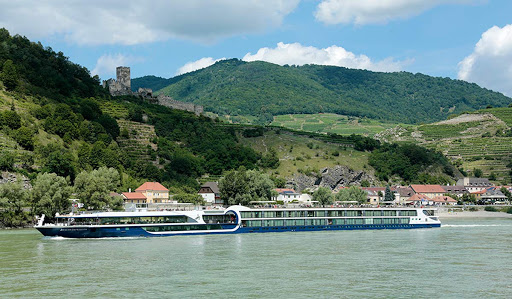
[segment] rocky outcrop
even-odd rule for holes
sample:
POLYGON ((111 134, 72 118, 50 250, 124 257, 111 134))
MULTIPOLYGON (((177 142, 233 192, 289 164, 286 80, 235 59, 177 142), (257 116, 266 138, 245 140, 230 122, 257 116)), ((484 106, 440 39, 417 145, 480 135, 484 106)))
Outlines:
POLYGON ((290 179, 288 180, 287 185, 299 192, 305 189, 315 190, 319 187, 326 187, 332 190, 343 186, 360 185, 362 181, 367 180, 371 185, 375 185, 378 182, 376 178, 370 174, 364 171, 355 171, 346 166, 339 165, 331 168, 325 168, 320 171, 320 173, 312 173, 308 175, 300 173, 296 174, 290 179))
POLYGON ((0 184, 20 182, 25 189, 32 189, 32 186, 29 179, 23 175, 15 173, 7 172, 1 172, 0 184))

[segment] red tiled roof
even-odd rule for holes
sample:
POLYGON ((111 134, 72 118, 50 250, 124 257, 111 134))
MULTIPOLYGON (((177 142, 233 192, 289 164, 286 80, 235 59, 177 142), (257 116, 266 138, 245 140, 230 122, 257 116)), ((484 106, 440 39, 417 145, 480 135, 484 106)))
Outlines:
POLYGON ((437 202, 456 202, 458 201, 448 196, 438 196, 433 198, 432 197, 432 201, 437 202))
POLYGON ((123 196, 127 199, 132 200, 147 199, 145 195, 139 192, 122 192, 123 196))
POLYGON ((422 201, 428 201, 431 199, 429 198, 425 195, 421 194, 415 194, 409 198, 409 199, 405 201, 407 202, 422 201))
POLYGON ((439 185, 410 185, 413 190, 417 193, 445 193, 446 191, 439 185))
POLYGON ((158 182, 146 182, 143 184, 134 191, 144 191, 148 190, 155 191, 170 191, 158 182))

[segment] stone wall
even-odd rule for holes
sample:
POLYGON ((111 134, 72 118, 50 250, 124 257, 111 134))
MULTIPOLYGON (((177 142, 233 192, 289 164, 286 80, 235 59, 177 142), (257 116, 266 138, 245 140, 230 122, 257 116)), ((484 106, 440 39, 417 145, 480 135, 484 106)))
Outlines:
POLYGON ((197 115, 199 115, 203 113, 203 106, 199 105, 196 105, 192 103, 188 103, 175 100, 168 96, 165 96, 161 94, 157 96, 157 103, 163 106, 169 107, 174 109, 183 110, 195 113, 197 115))
POLYGON ((146 88, 139 88, 137 92, 132 92, 131 87, 130 68, 121 66, 116 68, 116 73, 117 79, 110 79, 103 81, 103 87, 108 88, 111 95, 116 96, 131 95, 138 96, 151 103, 154 103, 174 109, 183 110, 195 113, 196 115, 200 115, 204 112, 203 106, 179 101, 175 100, 168 96, 160 95, 157 97, 153 96, 152 89, 146 88))

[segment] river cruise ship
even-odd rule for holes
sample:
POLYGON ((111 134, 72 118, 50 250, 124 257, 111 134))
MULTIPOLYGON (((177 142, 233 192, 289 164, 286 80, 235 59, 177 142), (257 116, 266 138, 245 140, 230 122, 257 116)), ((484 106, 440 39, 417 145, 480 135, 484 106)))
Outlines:
POLYGON ((407 229, 440 227, 441 223, 436 215, 436 209, 430 208, 280 208, 250 208, 242 206, 232 206, 224 210, 170 211, 124 212, 104 212, 72 215, 60 215, 56 217, 55 223, 45 223, 44 216, 40 217, 35 228, 45 236, 57 236, 69 238, 135 237, 173 236, 178 235, 207 234, 280 232, 378 229, 407 229))

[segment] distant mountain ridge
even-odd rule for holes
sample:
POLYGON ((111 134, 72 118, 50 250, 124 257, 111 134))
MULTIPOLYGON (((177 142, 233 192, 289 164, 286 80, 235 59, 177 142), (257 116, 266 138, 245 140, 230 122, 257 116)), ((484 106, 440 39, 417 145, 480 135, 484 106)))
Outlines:
POLYGON ((148 76, 132 79, 132 89, 143 87, 152 88, 154 92, 166 94, 177 100, 204 105, 205 109, 219 114, 266 116, 289 114, 316 113, 327 112, 408 123, 432 122, 446 119, 447 115, 485 108, 489 105, 496 107, 507 106, 512 100, 500 93, 482 88, 475 84, 463 81, 404 72, 382 73, 341 67, 313 65, 295 66, 281 66, 261 61, 247 62, 236 59, 220 61, 209 67, 168 79, 152 76, 148 76))

